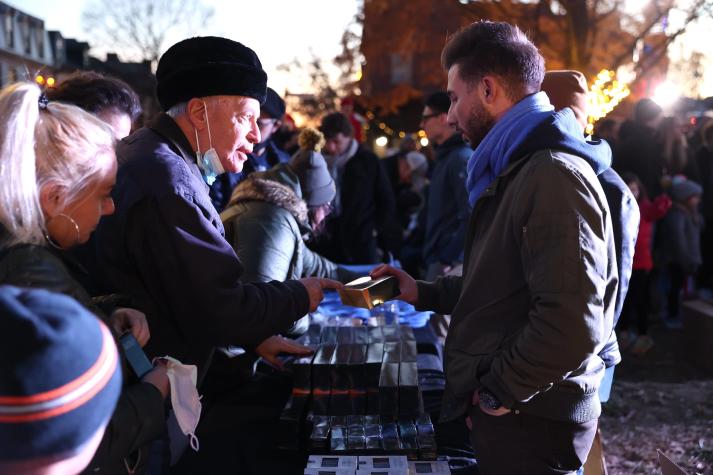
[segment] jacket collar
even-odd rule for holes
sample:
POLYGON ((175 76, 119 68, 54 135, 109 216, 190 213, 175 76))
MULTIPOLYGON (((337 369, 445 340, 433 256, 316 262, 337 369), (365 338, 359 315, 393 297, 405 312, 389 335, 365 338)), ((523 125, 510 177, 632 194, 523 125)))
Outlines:
POLYGON ((293 189, 286 185, 265 177, 265 173, 264 174, 252 175, 247 179, 240 183, 231 197, 231 207, 238 204, 249 201, 259 201, 269 203, 284 209, 292 215, 300 225, 305 226, 308 221, 307 207, 305 202, 297 195, 293 189))
POLYGON ((437 158, 445 157, 449 154, 451 150, 465 146, 467 146, 461 135, 457 133, 455 133, 439 145, 436 145, 434 148, 437 154, 437 158))
POLYGON ((148 127, 166 140, 171 149, 185 161, 192 173, 204 183, 207 189, 209 189, 198 166, 195 152, 193 151, 190 143, 185 135, 173 118, 164 113, 162 113, 149 123, 148 127))

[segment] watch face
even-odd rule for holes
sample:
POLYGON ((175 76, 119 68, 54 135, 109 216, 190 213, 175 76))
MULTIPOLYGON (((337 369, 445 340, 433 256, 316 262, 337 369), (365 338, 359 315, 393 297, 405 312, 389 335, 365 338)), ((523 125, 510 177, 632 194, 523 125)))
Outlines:
POLYGON ((500 408, 502 405, 500 401, 490 392, 486 390, 480 390, 479 395, 480 401, 482 401, 484 405, 490 409, 494 410, 500 408))

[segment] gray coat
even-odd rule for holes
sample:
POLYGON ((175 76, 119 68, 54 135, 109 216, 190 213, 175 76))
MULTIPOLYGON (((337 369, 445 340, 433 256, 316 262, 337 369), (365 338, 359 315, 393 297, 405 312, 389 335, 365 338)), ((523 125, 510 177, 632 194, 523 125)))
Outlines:
POLYGON ((674 203, 662 222, 662 257, 665 263, 679 264, 686 274, 694 274, 702 262, 700 237, 703 221, 701 215, 697 212, 692 212, 680 203, 674 203))

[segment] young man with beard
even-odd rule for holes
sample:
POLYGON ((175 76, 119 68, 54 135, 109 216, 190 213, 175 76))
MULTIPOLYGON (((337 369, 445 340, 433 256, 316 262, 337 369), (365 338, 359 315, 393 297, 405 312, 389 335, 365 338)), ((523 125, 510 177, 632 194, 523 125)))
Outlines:
POLYGON ((447 420, 468 417, 472 422, 471 438, 481 474, 573 473, 584 463, 591 446, 601 409, 597 391, 606 366, 598 355, 611 335, 618 282, 614 238, 608 205, 597 175, 609 167, 612 153, 606 144, 587 143, 571 108, 555 112, 546 95, 539 92, 544 74, 544 60, 538 50, 515 25, 484 21, 471 24, 449 39, 442 53, 442 63, 448 71, 448 91, 452 102, 447 118, 469 142, 479 144, 468 162, 466 186, 473 210, 465 240, 463 277, 442 277, 433 282, 418 282, 403 272, 384 265, 372 271, 373 276, 388 274, 398 276, 402 299, 422 308, 453 315, 445 349, 446 389, 441 416, 447 420))

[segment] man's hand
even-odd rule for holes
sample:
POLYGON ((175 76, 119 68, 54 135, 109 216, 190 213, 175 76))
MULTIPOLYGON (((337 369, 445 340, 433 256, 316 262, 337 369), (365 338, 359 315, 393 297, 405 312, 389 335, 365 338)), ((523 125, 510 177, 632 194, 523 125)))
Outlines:
POLYGON ((314 351, 308 347, 304 346, 286 338, 276 335, 268 338, 255 348, 255 352, 267 362, 276 367, 282 369, 282 364, 277 357, 280 354, 286 353, 301 356, 311 355, 314 351))
POLYGON ((473 405, 478 405, 483 412, 489 415, 494 416, 501 416, 507 414, 511 412, 511 410, 506 408, 503 405, 496 409, 492 409, 488 407, 480 400, 479 391, 475 391, 473 395, 473 399, 472 401, 473 405))
POLYGON ((299 282, 303 284, 307 291, 309 296, 309 311, 314 312, 317 308, 319 304, 323 299, 323 289, 341 289, 344 285, 341 283, 330 279, 322 278, 311 277, 300 279, 299 282))
POLYGON ((416 282, 409 274, 402 270, 386 264, 382 264, 373 269, 370 273, 370 276, 374 279, 385 276, 390 275, 397 278, 399 287, 401 292, 396 298, 411 304, 415 304, 418 300, 418 290, 416 282))
POLYGON ((157 358, 154 369, 145 374, 141 381, 147 383, 154 385, 161 393, 164 399, 170 394, 170 383, 167 374, 167 365, 165 360, 157 358))
POLYGON ((133 335, 142 348, 144 347, 150 338, 150 333, 148 324, 144 313, 134 309, 128 308, 117 308, 111 315, 109 320, 112 327, 119 336, 128 331, 133 335))

